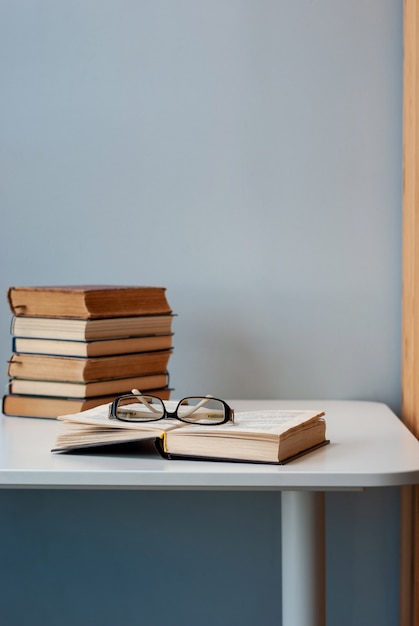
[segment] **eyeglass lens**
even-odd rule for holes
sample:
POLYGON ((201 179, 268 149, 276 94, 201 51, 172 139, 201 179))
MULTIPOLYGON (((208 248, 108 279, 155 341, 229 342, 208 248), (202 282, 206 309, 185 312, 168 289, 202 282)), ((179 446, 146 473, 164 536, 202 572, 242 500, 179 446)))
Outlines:
MULTIPOLYGON (((223 403, 219 400, 206 397, 190 397, 182 400, 179 404, 173 403, 168 403, 167 417, 174 417, 173 411, 177 408, 176 412, 178 419, 189 423, 209 425, 210 424, 221 424, 225 418, 225 408, 223 403)), ((166 410, 163 401, 156 397, 145 395, 125 395, 119 399, 116 408, 116 418, 128 421, 152 421, 160 419, 165 416, 166 410)))

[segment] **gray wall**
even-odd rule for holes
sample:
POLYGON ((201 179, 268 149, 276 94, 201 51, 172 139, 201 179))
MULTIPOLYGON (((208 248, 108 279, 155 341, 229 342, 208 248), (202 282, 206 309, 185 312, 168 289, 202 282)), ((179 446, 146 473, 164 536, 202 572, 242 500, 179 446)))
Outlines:
MULTIPOLYGON (((63 0, 0 0, 0 204, 2 213, 0 292, 12 284, 57 284, 91 282, 165 285, 175 313, 175 350, 170 366, 174 396, 210 392, 226 398, 325 398, 381 400, 400 410, 400 323, 402 0, 275 0, 63 0)), ((279 623, 280 609, 277 536, 279 497, 275 494, 165 494, 7 493, 0 494, 1 549, 3 560, 1 609, 9 626, 29 623, 55 626, 60 609, 60 626, 75 624, 214 625, 279 623), (193 576, 190 599, 184 582, 190 571, 200 572, 193 576), (163 595, 168 604, 160 617, 154 610, 163 595), (26 586, 27 602, 22 604, 16 590, 26 586), (95 527, 101 530, 92 544, 86 539, 95 527), (128 585, 133 579, 139 581, 137 596, 128 585), (215 607, 207 595, 219 594, 215 607)), ((398 611, 398 490, 373 490, 367 493, 327 495, 328 623, 343 626, 396 626, 398 611)), ((5 297, 0 304, 0 353, 4 368, 11 351, 10 316, 5 297)))

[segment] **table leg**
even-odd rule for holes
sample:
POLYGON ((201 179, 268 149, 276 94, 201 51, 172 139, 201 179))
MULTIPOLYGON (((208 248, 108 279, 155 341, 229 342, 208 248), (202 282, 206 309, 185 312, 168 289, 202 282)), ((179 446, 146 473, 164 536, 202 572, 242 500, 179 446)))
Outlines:
POLYGON ((282 519, 282 626, 325 626, 325 537, 324 514, 324 494, 320 492, 300 491, 283 491, 281 497, 282 519))

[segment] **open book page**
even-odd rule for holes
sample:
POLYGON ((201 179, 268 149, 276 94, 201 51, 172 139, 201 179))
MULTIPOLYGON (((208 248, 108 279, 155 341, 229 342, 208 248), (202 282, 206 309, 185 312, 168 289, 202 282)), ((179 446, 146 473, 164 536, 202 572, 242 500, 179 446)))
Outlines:
MULTIPOLYGON (((148 429, 153 431, 157 429, 163 432, 178 426, 191 433, 202 434, 208 433, 214 435, 218 432, 225 436, 235 436, 248 433, 262 433, 280 435, 292 428, 300 426, 314 419, 316 420, 325 414, 321 411, 315 410, 274 410, 235 412, 234 423, 230 422, 219 426, 188 425, 175 419, 162 419, 157 422, 131 422, 109 419, 109 410, 110 404, 104 404, 79 413, 60 416, 57 419, 67 423, 84 424, 103 428, 143 430, 148 429)), ((177 405, 177 401, 165 401, 165 405, 168 411, 173 411, 177 405)))
POLYGON ((154 426, 154 429, 146 429, 142 430, 105 428, 92 427, 87 425, 73 424, 69 424, 67 430, 58 436, 53 451, 58 451, 73 448, 82 448, 103 445, 111 443, 122 443, 132 441, 138 441, 148 439, 154 439, 160 436, 162 431, 154 426))
MULTIPOLYGON (((175 419, 162 419, 152 422, 128 422, 109 418, 109 412, 110 404, 105 404, 78 413, 59 416, 57 419, 66 423, 95 426, 102 428, 112 429, 133 430, 146 430, 163 432, 180 426, 182 423, 175 419)), ((174 401, 165 401, 166 408, 170 411, 174 410, 178 403, 174 401)))
MULTIPOLYGON (((57 438, 53 451, 57 452, 72 449, 101 445, 148 439, 154 439, 171 430, 179 428, 183 424, 175 419, 163 419, 151 422, 125 422, 109 418, 109 412, 110 404, 105 404, 79 413, 65 415, 58 417, 65 429, 57 438)), ((167 401, 166 406, 170 410, 174 409, 177 403, 167 401)))
POLYGON ((235 422, 212 427, 194 426, 185 426, 179 429, 167 431, 162 436, 163 452, 171 457, 189 457, 276 463, 288 460, 303 452, 326 443, 325 433, 326 425, 322 411, 276 410, 235 413, 235 422))
POLYGON ((234 423, 228 423, 218 426, 212 426, 207 428, 203 426, 193 426, 185 425, 182 429, 182 434, 194 434, 202 436, 206 434, 213 436, 234 437, 249 437, 254 438, 258 435, 263 436, 267 436, 272 435, 276 437, 296 428, 302 428, 314 421, 318 421, 325 413, 317 410, 265 410, 261 411, 235 412, 234 423))

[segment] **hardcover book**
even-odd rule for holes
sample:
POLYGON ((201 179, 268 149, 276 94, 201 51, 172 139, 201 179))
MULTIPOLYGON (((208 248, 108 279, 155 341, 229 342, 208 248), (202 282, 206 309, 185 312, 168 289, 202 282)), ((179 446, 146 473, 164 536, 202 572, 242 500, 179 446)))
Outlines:
MULTIPOLYGON (((65 398, 44 396, 22 395, 11 394, 3 396, 3 414, 10 416, 14 416, 40 418, 56 418, 60 415, 85 411, 91 408, 112 402, 116 395, 111 395, 88 398, 65 398)), ((171 391, 168 387, 165 388, 152 390, 153 395, 157 396, 164 400, 169 399, 171 391)), ((145 392, 150 391, 145 389, 145 392)))
POLYGON ((13 337, 13 351, 17 353, 38 354, 83 357, 87 358, 92 357, 108 356, 122 354, 128 354, 171 349, 173 344, 173 334, 167 334, 117 339, 90 341, 82 341, 60 340, 19 337, 13 337))
MULTIPOLYGON (((174 419, 163 419, 155 422, 137 423, 109 419, 109 404, 76 414, 59 416, 59 420, 63 421, 63 432, 57 439, 53 452, 68 452, 95 447, 153 439, 158 451, 166 458, 177 458, 272 463, 280 464, 327 443, 324 412, 315 410, 283 410, 255 411, 235 413, 234 421, 217 426, 189 425, 174 419)), ((174 410, 177 402, 169 401, 164 403, 168 410, 174 410)))
POLYGON ((17 316, 83 318, 81 319, 115 317, 171 313, 171 309, 168 303, 164 287, 141 286, 101 285, 72 285, 70 286, 13 286, 8 288, 8 301, 13 314, 17 316))
POLYGON ((171 350, 91 358, 58 356, 17 353, 12 354, 8 368, 8 377, 13 378, 52 381, 85 382, 112 379, 118 379, 166 372, 171 350))
POLYGON ((11 333, 16 337, 26 337, 50 339, 89 341, 105 339, 127 338, 158 334, 170 334, 173 316, 169 314, 161 315, 145 315, 130 317, 115 317, 99 319, 72 319, 22 316, 13 316, 11 324, 11 333))
POLYGON ((152 391, 154 389, 160 389, 168 386, 168 374, 166 373, 148 375, 125 378, 84 382, 72 382, 52 381, 12 378, 9 382, 9 393, 14 394, 52 396, 69 398, 89 398, 102 395, 111 395, 115 396, 129 392, 133 388, 152 391))

